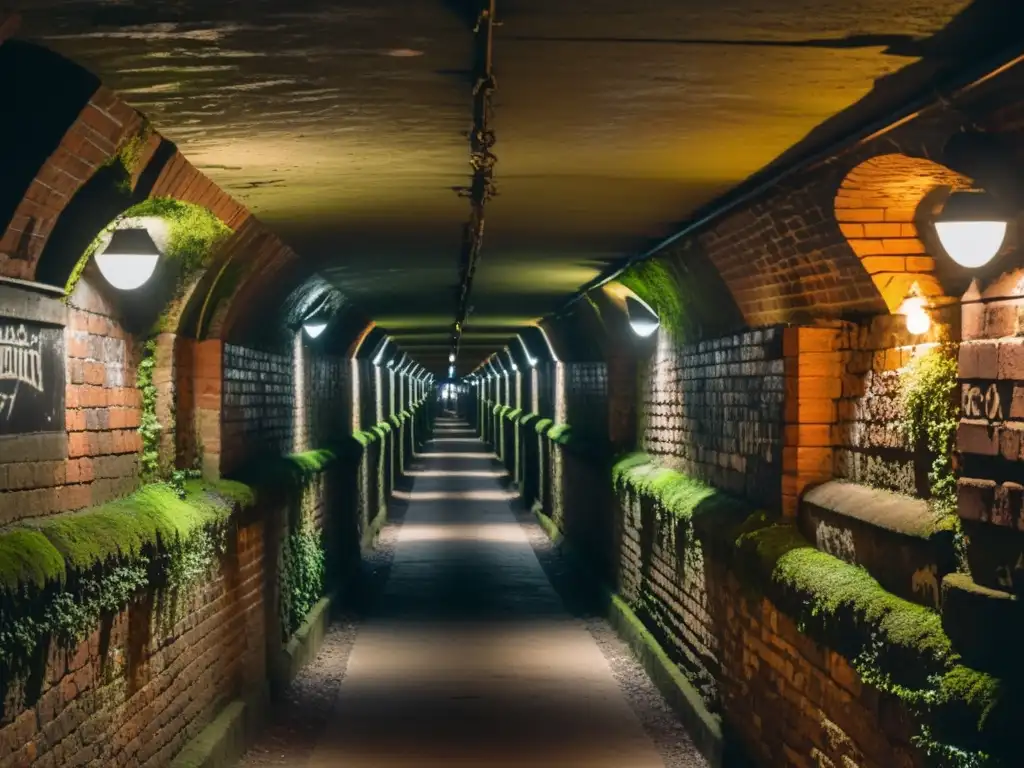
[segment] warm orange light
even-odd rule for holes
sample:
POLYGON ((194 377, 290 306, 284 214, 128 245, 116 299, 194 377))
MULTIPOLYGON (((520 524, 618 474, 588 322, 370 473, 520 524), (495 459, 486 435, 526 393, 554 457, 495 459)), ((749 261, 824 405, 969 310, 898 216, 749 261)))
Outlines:
POLYGON ((920 296, 910 296, 900 306, 899 313, 905 316, 907 329, 911 334, 920 335, 926 333, 930 329, 931 321, 924 298, 920 296))

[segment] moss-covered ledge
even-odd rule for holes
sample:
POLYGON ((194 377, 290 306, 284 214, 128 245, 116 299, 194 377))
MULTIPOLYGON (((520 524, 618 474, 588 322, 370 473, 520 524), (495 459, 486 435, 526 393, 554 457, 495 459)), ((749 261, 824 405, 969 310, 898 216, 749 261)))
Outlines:
POLYGON ((915 721, 919 732, 914 741, 936 766, 1010 766, 1017 753, 1016 732, 1022 713, 1020 686, 1012 686, 991 675, 966 666, 943 629, 939 613, 886 592, 866 571, 818 550, 790 524, 782 524, 762 512, 753 512, 745 503, 684 474, 659 466, 649 455, 635 454, 623 458, 613 467, 613 484, 620 493, 630 493, 653 500, 660 511, 689 522, 706 555, 722 558, 752 596, 765 596, 795 621, 800 631, 850 660, 863 682, 902 702, 915 721))
POLYGON ((69 647, 79 642, 97 626, 102 616, 121 612, 142 590, 175 591, 189 588, 205 576, 223 548, 231 517, 255 504, 255 494, 250 487, 237 482, 192 479, 178 486, 154 482, 121 499, 80 511, 16 524, 0 531, 0 689, 30 672, 39 650, 49 638, 69 647))

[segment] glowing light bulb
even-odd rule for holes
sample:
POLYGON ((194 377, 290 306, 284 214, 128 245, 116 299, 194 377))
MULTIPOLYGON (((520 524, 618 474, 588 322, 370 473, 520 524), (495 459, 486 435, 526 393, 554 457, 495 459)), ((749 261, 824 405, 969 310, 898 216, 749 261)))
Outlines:
POLYGON ((304 329, 311 339, 315 339, 320 336, 327 327, 327 323, 323 322, 308 322, 303 325, 304 329))
POLYGON ((931 319, 924 298, 917 296, 911 296, 906 299, 900 307, 899 312, 905 316, 907 329, 911 334, 920 335, 926 333, 930 329, 931 323, 931 319))

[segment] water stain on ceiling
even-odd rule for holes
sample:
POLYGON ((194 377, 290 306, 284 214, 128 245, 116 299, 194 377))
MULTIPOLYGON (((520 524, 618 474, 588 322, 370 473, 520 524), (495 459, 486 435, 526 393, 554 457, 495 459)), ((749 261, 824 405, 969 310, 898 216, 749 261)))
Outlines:
MULTIPOLYGON (((994 49, 1015 10, 999 0, 721 0, 711 5, 703 0, 499 0, 494 49, 497 198, 488 204, 486 233, 466 332, 511 328, 555 310, 570 292, 614 262, 671 233, 678 221, 809 138, 824 142, 835 117, 887 90, 880 106, 892 108, 937 72, 994 49)), ((468 182, 474 1, 351 0, 342 5, 324 0, 176 0, 172 2, 56 0, 24 0, 22 34, 89 67, 149 118, 199 167, 257 213, 340 290, 396 335, 444 331, 454 317, 460 237, 470 206, 451 190, 468 182)), ((427 357, 447 358, 447 341, 428 335, 417 349, 427 357)))

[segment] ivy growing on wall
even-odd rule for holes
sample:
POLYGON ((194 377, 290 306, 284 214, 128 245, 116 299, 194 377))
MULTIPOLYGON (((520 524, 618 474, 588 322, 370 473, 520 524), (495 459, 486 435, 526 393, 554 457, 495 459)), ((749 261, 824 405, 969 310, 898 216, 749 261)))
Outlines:
POLYGON ((283 553, 283 566, 281 570, 282 600, 286 606, 286 637, 291 635, 301 626, 309 612, 324 595, 325 587, 325 551, 322 532, 316 530, 302 520, 296 529, 289 533, 283 553))
POLYGON ((947 342, 916 356, 900 373, 901 429, 912 448, 923 447, 932 459, 928 475, 931 506, 940 522, 955 530, 962 568, 966 568, 966 559, 963 554, 964 544, 956 509, 956 478, 953 465, 953 454, 959 418, 959 411, 956 395, 958 380, 957 346, 947 342))
POLYGON ((224 240, 231 234, 231 230, 211 212, 204 207, 170 198, 149 198, 129 208, 100 232, 87 248, 72 271, 65 287, 65 295, 71 295, 87 263, 107 241, 110 235, 124 219, 157 218, 167 225, 166 242, 162 243, 163 257, 175 263, 177 271, 177 280, 174 297, 179 296, 182 290, 191 283, 208 264, 224 240))
POLYGON ((174 596, 186 593, 208 574, 219 553, 224 553, 232 511, 254 504, 253 491, 237 482, 184 480, 181 490, 164 483, 149 484, 130 496, 79 512, 53 516, 31 525, 16 526, 0 533, 0 703, 13 681, 27 679, 38 666, 45 663, 45 651, 52 641, 70 649, 98 627, 102 617, 123 611, 143 590, 174 596))
POLYGON ((136 385, 141 394, 142 404, 139 431, 141 437, 142 449, 140 460, 140 475, 144 481, 149 482, 155 480, 159 473, 159 446, 162 429, 156 414, 157 392, 153 377, 156 360, 156 340, 149 340, 143 346, 143 356, 137 368, 136 385))

